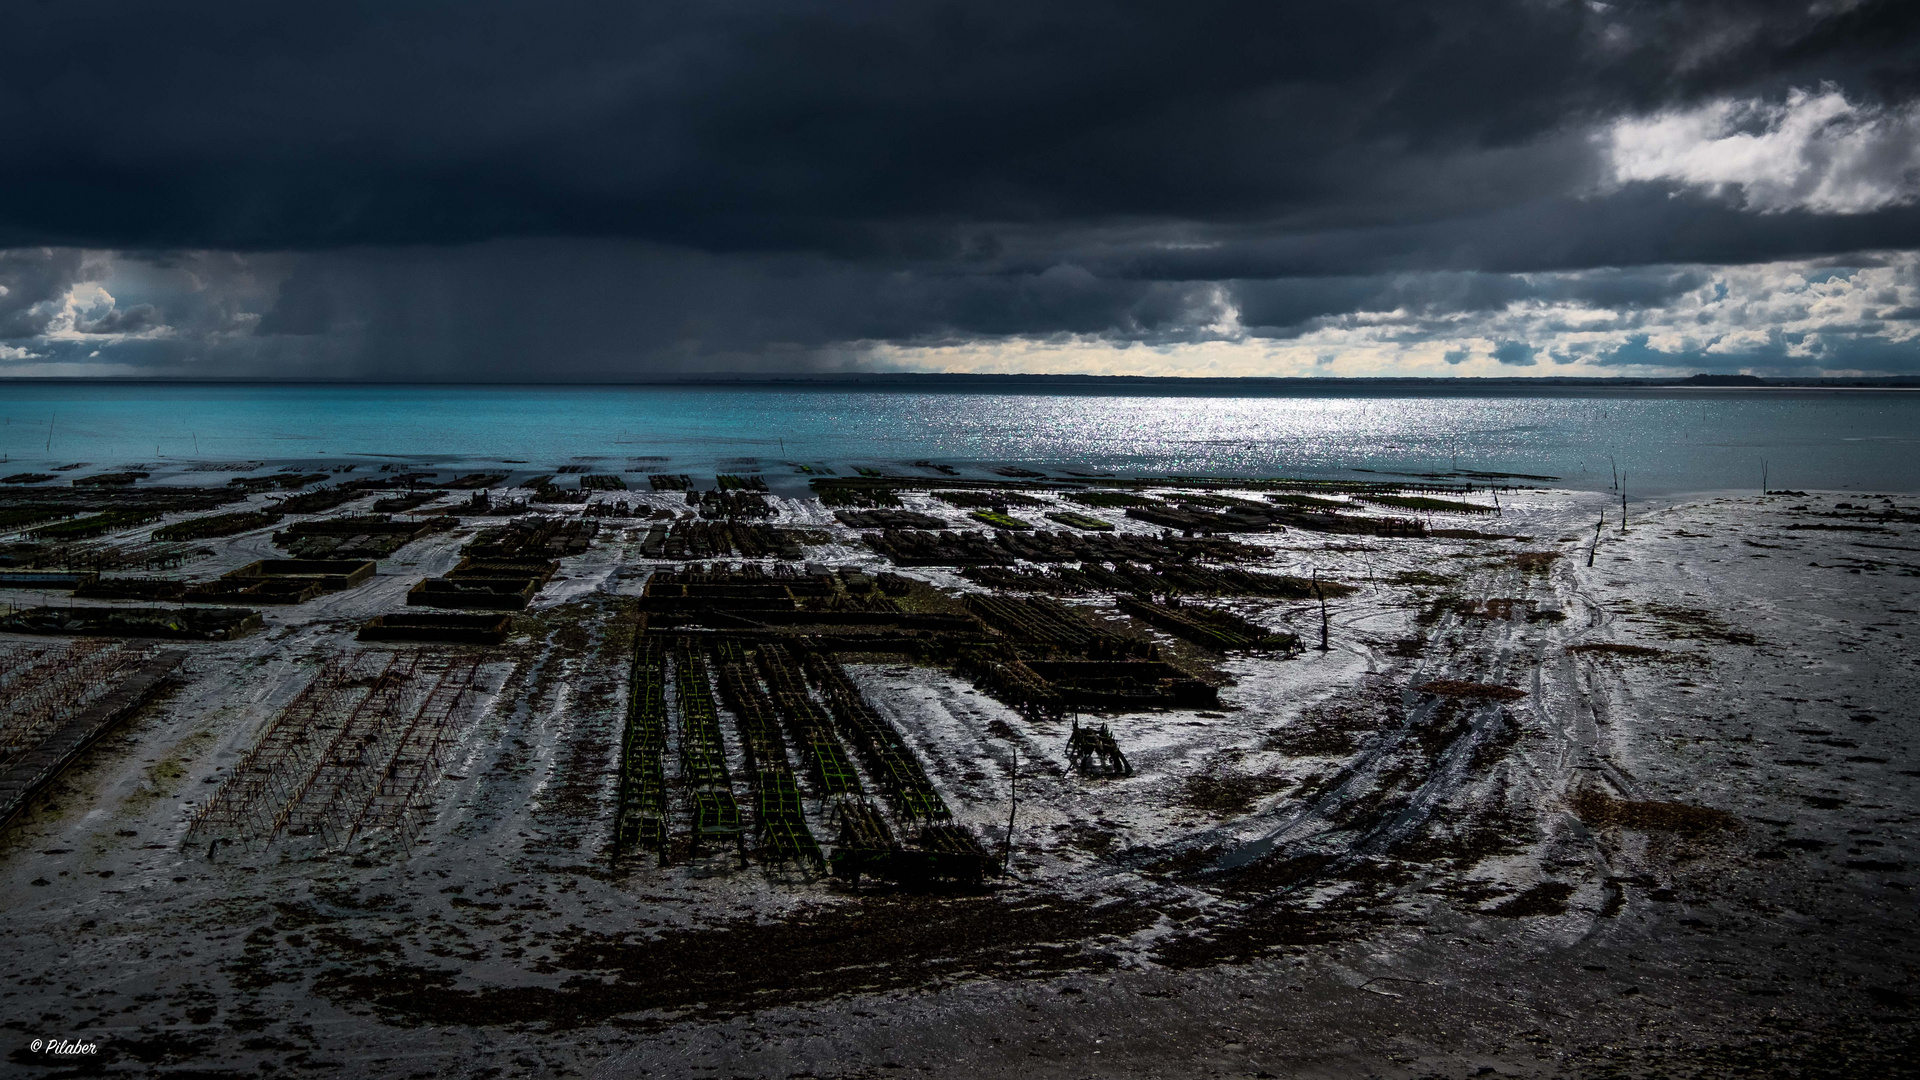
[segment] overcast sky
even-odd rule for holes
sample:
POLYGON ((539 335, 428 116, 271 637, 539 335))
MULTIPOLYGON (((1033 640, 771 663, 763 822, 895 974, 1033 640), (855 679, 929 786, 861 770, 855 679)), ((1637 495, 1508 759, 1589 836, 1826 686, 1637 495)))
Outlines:
POLYGON ((0 374, 615 379, 663 373, 864 369, 1266 375, 1920 374, 1920 3, 1907 0, 1682 3, 1534 0, 839 3, 727 0, 699 3, 20 0, 0 7, 0 374))

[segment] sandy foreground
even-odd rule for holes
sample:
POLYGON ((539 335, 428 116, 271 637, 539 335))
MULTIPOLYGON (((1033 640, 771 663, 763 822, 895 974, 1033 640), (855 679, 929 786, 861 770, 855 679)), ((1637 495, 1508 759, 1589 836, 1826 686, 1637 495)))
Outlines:
MULTIPOLYGON (((436 535, 403 549, 370 585, 269 615, 268 630, 234 643, 193 645, 183 684, 103 743, 0 839, 0 1069, 26 1076, 107 1073, 166 1075, 956 1077, 1898 1075, 1919 1071, 1920 950, 1914 873, 1920 716, 1920 508, 1914 499, 1828 494, 1706 497, 1610 517, 1586 566, 1604 497, 1535 492, 1510 498, 1501 517, 1436 521, 1515 538, 1402 540, 1274 533, 1267 568, 1358 585, 1330 609, 1329 648, 1288 659, 1207 656, 1160 635, 1164 648, 1220 674, 1225 709, 1105 717, 1136 770, 1127 779, 1084 779, 1065 769, 1066 725, 1030 722, 949 674, 876 655, 848 665, 872 703, 906 731, 959 818, 996 850, 1006 837, 1013 751, 1019 752, 1012 876, 979 893, 907 894, 711 856, 665 868, 608 856, 616 755, 644 559, 617 530, 549 585, 509 645, 486 652, 426 826, 409 845, 376 833, 343 845, 294 836, 250 849, 187 843, 190 820, 269 721, 331 656, 365 653, 352 631, 422 577, 452 567, 465 534, 436 535), (33 1052, 34 1038, 95 1043, 86 1060, 33 1052)), ((1317 605, 1259 600, 1235 611, 1318 643, 1317 605)), ((817 560, 879 570, 846 531, 817 560)), ((220 563, 274 555, 257 535, 222 543, 220 563)), ((818 504, 786 500, 784 521, 826 523, 818 504)))

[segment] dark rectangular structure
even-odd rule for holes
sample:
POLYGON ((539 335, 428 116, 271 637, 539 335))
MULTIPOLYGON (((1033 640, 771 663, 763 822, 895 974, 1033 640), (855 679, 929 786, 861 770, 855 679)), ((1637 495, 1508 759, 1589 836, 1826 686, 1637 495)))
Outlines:
POLYGON ((511 630, 511 616, 495 614, 470 614, 431 612, 401 612, 376 617, 362 627, 357 636, 360 641, 413 641, 497 645, 503 643, 511 630))
POLYGON ((463 609, 500 610, 524 610, 542 584, 537 578, 463 578, 424 579, 410 589, 407 596, 407 605, 463 609))
POLYGON ((99 574, 90 571, 68 572, 20 571, 0 572, 0 588, 52 590, 73 590, 97 581, 99 574))

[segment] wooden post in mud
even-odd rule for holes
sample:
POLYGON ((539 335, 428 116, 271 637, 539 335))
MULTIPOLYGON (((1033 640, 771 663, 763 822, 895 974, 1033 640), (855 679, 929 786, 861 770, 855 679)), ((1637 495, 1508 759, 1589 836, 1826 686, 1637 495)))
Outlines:
POLYGON ((1318 579, 1318 568, 1314 570, 1313 582, 1314 592, 1319 601, 1321 618, 1321 638, 1318 651, 1326 652, 1330 651, 1329 636, 1329 619, 1324 592, 1318 579))
POLYGON ((1627 500, 1625 484, 1626 479, 1626 475, 1622 473, 1619 480, 1621 497, 1622 517, 1621 531, 1624 536, 1627 529, 1627 500))
POLYGON ((1590 568, 1594 566, 1597 544, 1604 526, 1605 514, 1603 509, 1597 521, 1594 536, 1587 561, 1587 566, 1590 568))
POLYGON ((1003 847, 1003 858, 1002 875, 1008 873, 1010 869, 1011 848, 1015 827, 1015 816, 1017 812, 1017 779, 1018 757, 1017 745, 1009 742, 1012 758, 1010 769, 1010 798, 1009 821, 1003 847))
POLYGON ((1768 492, 1769 485, 1768 480, 1768 462, 1764 458, 1762 462, 1763 470, 1763 475, 1761 493, 1764 497, 1768 492))

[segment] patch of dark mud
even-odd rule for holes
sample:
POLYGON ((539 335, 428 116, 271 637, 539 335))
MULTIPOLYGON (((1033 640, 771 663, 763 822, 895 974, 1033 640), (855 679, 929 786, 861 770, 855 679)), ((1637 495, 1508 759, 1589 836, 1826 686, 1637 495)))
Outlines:
POLYGON ((1524 850, 1533 838, 1533 828, 1529 821, 1520 817, 1495 813, 1480 814, 1455 822, 1445 809, 1435 812, 1422 832, 1397 846, 1394 850, 1401 858, 1418 863, 1449 863, 1451 872, 1458 873, 1471 869, 1486 859, 1514 854, 1524 850))
POLYGON ((1419 692, 1445 697, 1502 700, 1517 700, 1526 696, 1526 692, 1512 687, 1451 679, 1425 682, 1418 687, 1419 692))
POLYGON ((1377 930, 1394 918, 1392 911, 1379 902, 1380 894, 1363 883, 1334 904, 1319 906, 1273 899, 1214 916, 1159 940, 1153 950, 1154 961, 1171 969, 1189 969, 1254 961, 1283 949, 1357 940, 1377 930))
POLYGON ((1268 855, 1239 868, 1216 875, 1209 875, 1211 884, 1222 894, 1241 897, 1267 896, 1323 878, 1340 859, 1332 853, 1315 852, 1295 855, 1268 855))
POLYGON ((1521 729, 1503 709, 1497 728, 1481 743, 1475 747, 1468 764, 1468 772, 1477 774, 1485 772, 1506 758, 1519 741, 1521 729))
POLYGON ((1750 646, 1759 644, 1759 639, 1752 634, 1732 627, 1727 622, 1711 612, 1648 601, 1638 609, 1648 618, 1639 621, 1649 621, 1660 634, 1670 640, 1697 640, 1750 646))
POLYGON ((714 928, 674 932, 652 938, 581 934, 556 947, 552 968, 579 973, 556 986, 463 986, 459 971, 417 968, 370 958, 350 966, 326 968, 315 980, 316 991, 345 1007, 368 1006, 395 1024, 481 1026, 538 1022, 567 1029, 651 1010, 686 1011, 722 1015, 849 994, 918 989, 967 978, 1046 978, 1072 971, 1106 970, 1117 961, 1083 944, 1104 935, 1129 936, 1155 923, 1158 915, 1146 908, 1123 904, 1098 905, 1056 897, 936 897, 899 895, 870 898, 771 924, 741 922, 714 928))
POLYGON ((1112 851, 1119 839, 1119 833, 1080 825, 1070 828, 1067 843, 1077 849, 1096 856, 1103 856, 1112 851))
POLYGON ((1386 655, 1396 658, 1407 659, 1417 659, 1425 654, 1427 644, 1424 639, 1416 636, 1393 641, 1386 646, 1384 650, 1386 655))
POLYGON ((1141 872, 1151 875, 1186 880, 1198 874, 1217 861, 1223 849, 1221 845, 1216 844, 1179 851, 1141 864, 1141 872))
POLYGON ((1335 728, 1313 727, 1296 724, 1273 731, 1264 742, 1262 748, 1295 757, 1332 757, 1345 756, 1356 748, 1358 740, 1355 734, 1335 728))
POLYGON ((1357 882, 1396 888, 1409 884, 1418 876, 1409 865, 1400 859, 1389 857, 1368 857, 1354 862, 1342 868, 1335 876, 1335 880, 1346 882, 1357 882))
POLYGON ((1914 1008, 1915 1002, 1912 996, 1890 987, 1867 987, 1864 993, 1875 1005, 1881 1008, 1908 1012, 1914 1008))
POLYGON ((1251 810, 1255 803, 1287 787, 1289 782, 1283 777, 1236 772, 1217 767, 1205 773, 1189 777, 1182 786, 1176 799, 1179 804, 1206 813, 1215 818, 1240 816, 1251 810))
POLYGON ((1678 802, 1617 800, 1591 787, 1573 793, 1568 800, 1569 808, 1590 828, 1617 827, 1641 831, 1666 832, 1692 838, 1740 829, 1740 821, 1733 815, 1716 809, 1678 802))
POLYGON ((1652 647, 1608 642, 1590 642, 1570 646, 1565 650, 1569 653, 1608 656, 1623 659, 1634 659, 1680 661, 1695 658, 1652 647))
POLYGON ((1413 729, 1412 738, 1429 762, 1436 759, 1457 739, 1471 729, 1469 710, 1456 700, 1443 700, 1426 715, 1425 721, 1413 729))
POLYGON ((1371 833, 1405 808, 1413 792, 1419 788, 1427 775, 1426 762, 1415 763, 1404 759, 1402 754, 1402 759, 1383 769, 1365 791, 1345 803, 1332 818, 1335 828, 1361 835, 1371 833))
POLYGON ((1423 606, 1415 615, 1415 621, 1418 626, 1427 627, 1434 625, 1447 615, 1455 612, 1463 606, 1471 609, 1474 602, 1458 596, 1442 596, 1423 606))
POLYGON ((1559 1075, 1604 1078, 1673 1077, 1678 1078, 1793 1077, 1797 1080, 1857 1080, 1862 1077, 1913 1077, 1913 1062, 1920 1060, 1920 1029, 1909 1022, 1888 1023, 1886 1019, 1839 1015, 1788 1018, 1776 1012, 1762 1023, 1735 1035, 1719 1034, 1641 1044, 1617 1040, 1572 1049, 1559 1060, 1559 1075), (1720 1038, 1728 1041, 1704 1042, 1704 1038, 1720 1038))
POLYGON ((1360 932, 1342 918, 1298 908, 1289 908, 1279 911, 1264 911, 1258 920, 1237 918, 1215 923, 1204 930, 1173 935, 1161 941, 1153 952, 1155 961, 1170 969, 1190 969, 1254 961, 1283 948, 1308 946, 1351 940, 1360 932))
POLYGON ((1423 893, 1449 898, 1467 906, 1474 906, 1512 894, 1510 888, 1497 882, 1483 879, 1460 879, 1440 882, 1422 889, 1423 893))
POLYGON ((1384 678, 1373 678, 1353 689, 1306 708, 1294 723, 1271 730, 1262 748, 1294 756, 1339 756, 1349 752, 1358 744, 1355 736, 1396 726, 1405 720, 1401 692, 1384 678))
POLYGON ((1507 918, 1520 918, 1554 916, 1566 914, 1568 907, 1567 901, 1575 890, 1575 886, 1568 883, 1547 881, 1539 883, 1493 908, 1486 910, 1485 914, 1507 918))

